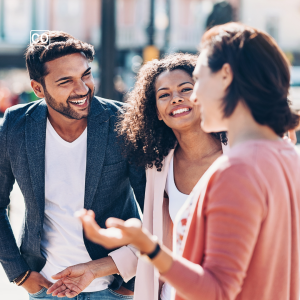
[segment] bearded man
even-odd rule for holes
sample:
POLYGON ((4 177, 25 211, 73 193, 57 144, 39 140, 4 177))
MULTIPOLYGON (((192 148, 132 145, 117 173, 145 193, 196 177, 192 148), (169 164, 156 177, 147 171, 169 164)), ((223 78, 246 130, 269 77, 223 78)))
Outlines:
MULTIPOLYGON (((122 145, 117 139, 115 125, 118 115, 123 112, 121 103, 100 98, 94 96, 94 82, 89 63, 93 60, 94 47, 63 32, 49 31, 47 43, 41 38, 26 49, 26 63, 34 93, 42 99, 25 105, 18 105, 6 110, 0 130, 0 261, 9 279, 27 290, 31 299, 46 299, 57 298, 46 293, 54 281, 51 276, 71 266, 78 275, 73 283, 80 287, 82 278, 91 282, 82 292, 79 299, 109 299, 132 298, 137 259, 134 250, 130 246, 122 247, 111 252, 85 239, 81 225, 74 213, 82 208, 95 210, 97 222, 104 227, 106 218, 113 217, 124 219, 139 217, 138 209, 135 199, 143 209, 145 186, 145 171, 129 164, 122 154, 122 145), (16 243, 7 215, 10 193, 16 180, 25 199, 26 209, 20 244, 16 243), (94 261, 95 269, 88 267, 90 261, 94 261)), ((60 296, 72 297, 65 285, 60 296)))

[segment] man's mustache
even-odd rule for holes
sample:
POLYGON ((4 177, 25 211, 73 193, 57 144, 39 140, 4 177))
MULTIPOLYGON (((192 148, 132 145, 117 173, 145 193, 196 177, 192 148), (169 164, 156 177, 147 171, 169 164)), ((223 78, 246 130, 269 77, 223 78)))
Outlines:
POLYGON ((90 88, 88 92, 86 95, 79 95, 71 96, 66 100, 70 101, 69 100, 79 99, 83 98, 87 96, 92 92, 90 88))

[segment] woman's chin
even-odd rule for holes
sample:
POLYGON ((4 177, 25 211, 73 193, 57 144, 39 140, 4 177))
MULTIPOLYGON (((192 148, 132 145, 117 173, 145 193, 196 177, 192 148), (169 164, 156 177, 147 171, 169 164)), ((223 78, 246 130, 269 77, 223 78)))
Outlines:
POLYGON ((213 124, 207 124, 209 123, 204 121, 206 120, 202 120, 200 124, 201 129, 205 132, 207 133, 218 132, 226 131, 226 129, 222 127, 224 126, 219 126, 216 124, 218 126, 216 126, 213 124))
POLYGON ((211 132, 209 130, 210 126, 207 126, 207 122, 206 122, 202 119, 200 123, 200 126, 203 131, 207 133, 211 132))

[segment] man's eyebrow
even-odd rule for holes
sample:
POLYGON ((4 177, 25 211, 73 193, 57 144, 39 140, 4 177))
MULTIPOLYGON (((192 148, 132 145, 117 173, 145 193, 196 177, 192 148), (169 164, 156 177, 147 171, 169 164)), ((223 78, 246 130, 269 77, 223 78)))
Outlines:
POLYGON ((71 77, 73 76, 69 76, 67 77, 63 77, 55 81, 56 82, 62 81, 65 80, 73 78, 71 77))
MULTIPOLYGON (((55 81, 56 82, 57 82, 70 79, 73 77, 71 76, 66 76, 68 77, 63 77, 55 81)), ((83 74, 83 75, 90 71, 91 69, 91 67, 87 68, 89 69, 86 69, 84 73, 83 74)))
POLYGON ((87 69, 86 70, 83 74, 83 75, 90 71, 91 69, 91 67, 90 67, 87 69))

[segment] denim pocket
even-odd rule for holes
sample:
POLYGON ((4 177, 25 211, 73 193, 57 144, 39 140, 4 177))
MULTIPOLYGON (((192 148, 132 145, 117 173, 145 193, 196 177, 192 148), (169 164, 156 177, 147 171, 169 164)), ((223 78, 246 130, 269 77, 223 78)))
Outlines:
POLYGON ((133 294, 132 296, 128 295, 123 295, 116 292, 108 288, 108 291, 115 296, 119 297, 121 299, 133 299, 133 294))
POLYGON ((30 296, 33 297, 37 297, 41 295, 41 294, 47 290, 44 286, 41 290, 36 293, 32 293, 34 294, 29 293, 30 296))

